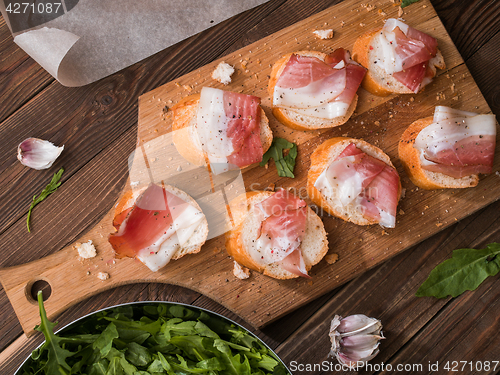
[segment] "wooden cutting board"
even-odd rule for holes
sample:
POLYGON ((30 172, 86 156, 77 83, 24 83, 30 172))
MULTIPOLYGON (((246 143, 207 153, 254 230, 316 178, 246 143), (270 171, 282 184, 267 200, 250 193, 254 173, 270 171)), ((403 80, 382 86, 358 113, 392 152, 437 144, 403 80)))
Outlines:
POLYGON ((357 36, 370 29, 382 26, 385 19, 398 16, 398 8, 391 1, 377 2, 373 9, 354 0, 343 2, 156 89, 139 98, 138 148, 129 160, 134 162, 126 189, 140 180, 161 178, 188 191, 196 198, 218 210, 220 201, 204 202, 210 194, 197 188, 194 169, 171 154, 172 146, 170 141, 171 115, 169 108, 183 97, 200 91, 204 85, 260 96, 274 135, 297 143, 299 152, 294 179, 278 177, 273 162, 268 168, 254 167, 222 183, 228 195, 240 193, 237 188, 242 182, 247 190, 260 190, 274 186, 294 189, 297 195, 306 197, 305 188, 310 155, 318 145, 329 138, 342 135, 363 139, 383 149, 391 158, 400 174, 405 194, 398 207, 396 228, 383 230, 380 226, 363 227, 347 223, 320 212, 328 234, 330 254, 338 254, 338 261, 332 265, 322 260, 310 273, 313 279, 275 280, 254 272, 248 280, 237 280, 232 273, 233 263, 225 251, 223 235, 219 235, 207 241, 199 254, 185 257, 154 273, 134 259, 115 259, 107 238, 112 231, 112 210, 90 231, 81 237, 78 242, 92 240, 99 252, 96 258, 81 260, 72 244, 52 255, 34 262, 0 270, 0 279, 25 332, 29 334, 39 321, 37 305, 29 293, 35 281, 44 280, 50 284, 52 293, 45 305, 49 318, 53 318, 71 305, 106 289, 135 282, 161 282, 185 286, 208 296, 236 313, 255 327, 261 327, 338 286, 496 200, 500 197, 500 157, 496 158, 493 174, 482 178, 477 188, 457 190, 421 191, 408 180, 397 157, 397 145, 400 135, 409 124, 417 119, 432 115, 435 105, 447 105, 454 108, 482 113, 492 113, 429 1, 422 1, 406 8, 403 17, 407 23, 437 38, 448 67, 419 95, 375 97, 360 88, 356 112, 348 123, 330 130, 303 132, 291 130, 278 123, 271 114, 267 83, 272 64, 283 54, 306 49, 330 52, 339 47, 351 48, 357 36), (210 78, 211 73, 221 60, 236 67, 232 83, 225 87, 210 78), (313 30, 334 28, 334 37, 330 40, 320 40, 314 37, 313 30), (110 277, 104 281, 97 278, 99 272, 106 272, 110 277))

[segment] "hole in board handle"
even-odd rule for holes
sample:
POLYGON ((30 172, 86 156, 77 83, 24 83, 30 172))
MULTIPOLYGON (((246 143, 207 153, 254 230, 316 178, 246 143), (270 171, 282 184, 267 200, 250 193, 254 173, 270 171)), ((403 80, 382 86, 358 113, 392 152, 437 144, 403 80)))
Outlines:
POLYGON ((26 291, 26 296, 29 301, 34 304, 37 304, 37 295, 39 291, 42 291, 42 297, 45 302, 51 296, 52 290, 50 284, 46 280, 38 279, 40 280, 35 280, 27 284, 26 291))

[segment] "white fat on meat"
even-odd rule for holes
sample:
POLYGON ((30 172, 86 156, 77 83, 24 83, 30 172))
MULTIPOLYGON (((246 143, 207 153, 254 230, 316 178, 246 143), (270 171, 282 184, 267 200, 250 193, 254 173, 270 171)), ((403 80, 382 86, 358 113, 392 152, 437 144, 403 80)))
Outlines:
POLYGON ((350 205, 359 197, 363 190, 363 180, 361 176, 352 165, 354 158, 352 155, 332 162, 327 168, 326 167, 317 179, 314 185, 323 195, 328 197, 330 202, 332 202, 334 206, 343 207, 350 205), (337 175, 342 176, 342 179, 336 177, 337 175))
POLYGON ((345 72, 336 73, 334 76, 330 76, 313 82, 306 86, 298 88, 286 88, 276 85, 274 89, 273 100, 273 105, 282 108, 289 108, 295 110, 299 108, 312 108, 320 106, 334 99, 342 93, 346 85, 346 76, 345 72))
POLYGON ((231 139, 227 136, 228 124, 228 120, 225 113, 223 97, 225 91, 208 87, 203 87, 201 91, 196 120, 192 134, 194 135, 195 143, 201 145, 202 150, 205 152, 211 165, 215 166, 220 165, 224 166, 228 164, 227 157, 232 154, 234 150, 231 139))
POLYGON ((435 110, 433 123, 422 130, 417 136, 413 147, 418 150, 420 154, 420 161, 422 165, 432 165, 436 163, 425 159, 425 150, 429 147, 433 147, 433 152, 436 153, 453 147, 455 143, 471 136, 496 136, 496 124, 495 115, 489 114, 485 115, 481 115, 471 112, 462 111, 442 106, 438 106, 435 110))
POLYGON ((403 70, 402 64, 403 60, 399 57, 395 51, 397 45, 396 36, 393 31, 397 26, 406 36, 409 26, 398 20, 392 18, 387 20, 377 37, 380 43, 382 55, 377 57, 380 62, 388 74, 392 74, 403 70))
POLYGON ((179 215, 175 216, 171 210, 174 220, 171 226, 167 229, 163 236, 150 246, 140 251, 137 258, 148 267, 151 271, 156 272, 170 262, 170 261, 180 248, 196 245, 196 237, 195 233, 200 231, 204 216, 197 208, 186 202, 186 206, 179 215))

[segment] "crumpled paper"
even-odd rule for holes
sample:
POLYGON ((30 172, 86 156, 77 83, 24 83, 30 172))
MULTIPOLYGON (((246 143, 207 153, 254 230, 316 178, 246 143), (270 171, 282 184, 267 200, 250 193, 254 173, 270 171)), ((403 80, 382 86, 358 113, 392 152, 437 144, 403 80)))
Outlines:
POLYGON ((62 0, 61 6, 51 3, 52 13, 48 13, 48 1, 30 1, 28 6, 23 5, 18 8, 19 13, 14 13, 16 6, 14 1, 5 0, 0 2, 0 9, 13 34, 15 42, 63 85, 72 87, 85 85, 105 77, 150 56, 178 42, 202 31, 235 15, 268 1, 268 0, 86 0, 62 0))

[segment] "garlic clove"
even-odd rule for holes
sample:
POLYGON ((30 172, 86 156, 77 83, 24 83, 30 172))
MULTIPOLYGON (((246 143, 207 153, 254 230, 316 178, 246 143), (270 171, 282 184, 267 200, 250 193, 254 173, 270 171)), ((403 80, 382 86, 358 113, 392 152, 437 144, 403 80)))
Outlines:
POLYGON ((361 335, 357 336, 353 336, 345 337, 340 340, 340 343, 345 349, 362 351, 363 350, 370 350, 372 351, 378 347, 379 342, 384 336, 372 335, 361 335))
POLYGON ((337 315, 332 320, 329 334, 332 344, 329 356, 335 356, 340 363, 349 367, 354 368, 360 365, 360 363, 365 363, 375 357, 379 352, 378 348, 380 340, 384 338, 382 331, 382 323, 377 319, 368 317, 364 315, 359 314, 343 318, 337 315))
POLYGON ((19 144, 17 156, 18 160, 24 165, 37 170, 49 168, 61 153, 65 146, 57 147, 51 142, 35 138, 28 138, 19 144))
POLYGON ((361 314, 352 315, 345 318, 340 321, 337 330, 342 336, 350 335, 363 334, 368 334, 372 333, 379 332, 382 327, 381 323, 378 319, 370 318, 366 316, 361 314))

